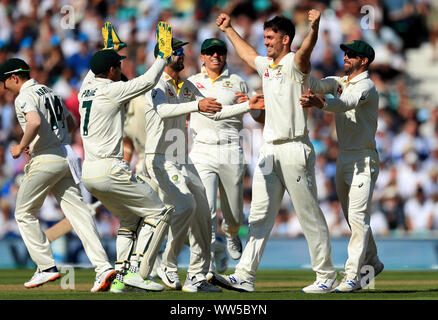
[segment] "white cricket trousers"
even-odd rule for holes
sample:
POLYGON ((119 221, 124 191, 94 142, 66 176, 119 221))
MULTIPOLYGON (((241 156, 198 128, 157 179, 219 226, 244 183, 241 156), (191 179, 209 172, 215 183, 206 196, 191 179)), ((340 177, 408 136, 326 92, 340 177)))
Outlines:
POLYGON ((377 250, 370 226, 370 219, 371 201, 375 184, 379 173, 379 158, 376 150, 346 151, 341 150, 338 155, 336 166, 336 176, 335 180, 337 193, 346 219, 351 229, 351 235, 348 247, 348 258, 345 264, 345 272, 347 276, 352 278, 360 274, 360 270, 363 265, 373 265, 378 261, 377 250))
POLYGON ((196 275, 199 280, 205 279, 206 273, 208 272, 210 264, 211 232, 211 218, 209 214, 209 208, 205 189, 194 166, 195 165, 181 164, 171 161, 167 161, 165 155, 157 154, 146 154, 145 161, 145 170, 152 180, 158 185, 162 192, 159 192, 160 196, 164 194, 163 202, 174 205, 175 209, 171 219, 168 235, 168 240, 162 258, 162 266, 171 271, 177 271, 178 265, 177 259, 187 237, 188 236, 190 247, 190 263, 187 271, 191 276, 196 275))
POLYGON ((24 169, 24 176, 17 195, 15 217, 22 237, 32 259, 40 271, 53 267, 55 263, 49 241, 41 229, 39 221, 36 215, 49 192, 53 194, 60 206, 65 216, 69 221, 83 244, 85 251, 97 274, 99 274, 112 267, 108 260, 107 255, 101 243, 91 212, 82 200, 79 186, 75 184, 62 147, 44 150, 44 154, 33 156, 24 169))
POLYGON ((249 230, 247 242, 240 261, 236 267, 236 273, 241 277, 250 281, 255 281, 256 272, 262 258, 263 253, 281 204, 286 189, 290 196, 304 234, 308 244, 312 268, 316 273, 317 280, 332 279, 337 275, 332 263, 329 233, 325 218, 318 204, 314 169, 315 157, 313 146, 307 136, 276 143, 265 143, 260 150, 258 162, 254 172, 252 188, 252 199, 249 220, 249 230))
POLYGON ((119 231, 116 243, 117 245, 117 264, 129 260, 135 249, 136 243, 136 238, 148 237, 149 233, 148 228, 142 228, 143 219, 146 218, 152 222, 158 222, 162 214, 166 211, 166 207, 160 199, 156 191, 147 183, 138 180, 131 172, 128 164, 122 160, 114 158, 108 158, 95 161, 84 161, 82 177, 84 185, 91 194, 101 201, 104 206, 115 216, 119 219, 120 223, 119 231))
POLYGON ((238 144, 226 144, 222 145, 198 143, 194 142, 190 156, 193 162, 205 188, 212 220, 212 253, 214 253, 217 229, 217 196, 219 191, 221 209, 223 217, 221 228, 226 236, 233 238, 237 235, 240 228, 244 221, 243 206, 243 183, 246 167, 242 147, 238 144))

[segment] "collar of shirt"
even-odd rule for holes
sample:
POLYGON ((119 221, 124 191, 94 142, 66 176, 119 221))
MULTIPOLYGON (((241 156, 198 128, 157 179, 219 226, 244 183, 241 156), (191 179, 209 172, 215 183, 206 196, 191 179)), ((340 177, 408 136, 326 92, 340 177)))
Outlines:
MULTIPOLYGON (((277 68, 281 69, 281 68, 285 62, 285 61, 287 58, 290 53, 291 55, 291 52, 289 52, 289 53, 282 57, 278 64, 275 65, 273 60, 272 62, 269 66, 271 69, 277 69, 277 68)), ((274 60, 272 58, 270 59, 274 60)))
POLYGON ((365 79, 369 78, 369 74, 368 71, 365 71, 355 76, 354 78, 349 81, 348 80, 348 76, 344 76, 342 80, 342 81, 347 83, 347 84, 351 83, 353 84, 365 79))
POLYGON ((39 83, 34 79, 31 79, 27 80, 27 81, 23 83, 22 87, 20 89, 20 93, 23 90, 39 83))
POLYGON ((112 80, 107 78, 95 77, 95 81, 105 83, 110 83, 115 81, 112 80))
POLYGON ((166 82, 170 82, 177 92, 177 95, 179 95, 179 93, 184 83, 184 80, 180 78, 179 77, 178 83, 170 76, 165 72, 162 73, 162 77, 166 82))
MULTIPOLYGON (((221 74, 217 77, 218 78, 212 79, 210 78, 213 81, 211 82, 214 82, 219 79, 223 77, 227 77, 229 74, 229 70, 227 66, 227 64, 225 64, 221 74)), ((204 64, 201 68, 201 74, 208 78, 209 78, 209 77, 208 73, 205 67, 205 65, 204 64)))

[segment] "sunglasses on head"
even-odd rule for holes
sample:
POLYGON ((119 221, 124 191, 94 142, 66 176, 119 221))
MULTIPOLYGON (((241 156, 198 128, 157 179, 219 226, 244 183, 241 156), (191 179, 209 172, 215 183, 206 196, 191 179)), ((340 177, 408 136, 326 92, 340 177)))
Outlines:
POLYGON ((355 58, 360 57, 358 58, 363 58, 363 56, 355 52, 351 51, 345 51, 344 56, 347 56, 349 58, 355 58))
POLYGON ((219 55, 225 55, 227 53, 226 49, 225 49, 221 47, 212 47, 203 51, 202 54, 209 55, 211 56, 215 54, 213 53, 217 53, 219 55))
POLYGON ((184 53, 184 49, 183 48, 179 48, 175 50, 174 49, 173 54, 175 56, 180 56, 184 53))

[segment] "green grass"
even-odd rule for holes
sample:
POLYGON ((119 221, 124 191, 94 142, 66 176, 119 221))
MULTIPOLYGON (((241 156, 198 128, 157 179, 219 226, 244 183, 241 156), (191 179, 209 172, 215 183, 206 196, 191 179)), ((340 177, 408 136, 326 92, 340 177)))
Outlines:
MULTIPOLYGON (((162 292, 156 292, 114 294, 107 292, 94 294, 89 291, 93 284, 95 273, 91 270, 75 269, 75 290, 65 290, 61 288, 61 280, 33 289, 25 289, 23 283, 32 277, 34 270, 24 269, 0 269, 0 300, 235 300, 239 301, 248 300, 438 300, 438 271, 385 271, 376 278, 375 289, 363 290, 348 294, 327 294, 323 295, 305 294, 301 292, 302 287, 314 281, 314 272, 306 270, 260 270, 257 275, 256 286, 256 293, 242 293, 226 290, 221 293, 214 293, 204 294, 200 293, 192 294, 167 289, 162 292)), ((180 271, 180 278, 185 280, 185 271, 180 271)))

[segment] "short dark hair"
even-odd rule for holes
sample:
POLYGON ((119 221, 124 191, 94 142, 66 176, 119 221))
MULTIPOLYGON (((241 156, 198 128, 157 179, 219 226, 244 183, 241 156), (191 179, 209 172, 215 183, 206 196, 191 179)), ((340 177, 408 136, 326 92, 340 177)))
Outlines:
POLYGON ((279 33, 277 32, 284 34, 282 35, 287 35, 291 38, 290 39, 291 44, 295 34, 295 27, 291 20, 281 15, 277 16, 276 16, 270 20, 266 21, 263 26, 264 30, 268 29, 272 29, 274 32, 279 33))

